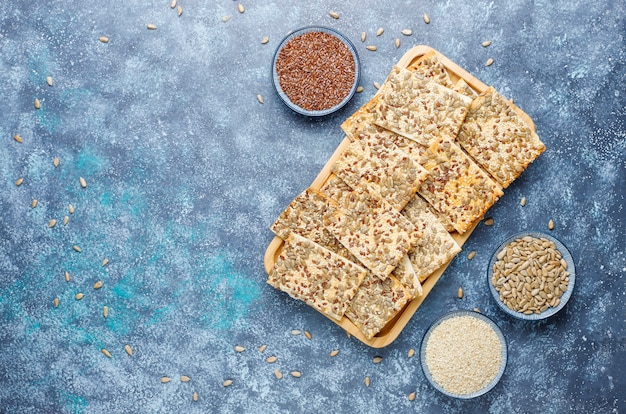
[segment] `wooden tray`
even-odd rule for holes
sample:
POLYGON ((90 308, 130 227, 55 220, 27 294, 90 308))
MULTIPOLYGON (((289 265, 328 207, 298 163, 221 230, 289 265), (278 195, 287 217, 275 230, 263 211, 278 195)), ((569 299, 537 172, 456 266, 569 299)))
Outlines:
MULTIPOLYGON (((422 284, 423 295, 409 302, 373 339, 367 339, 355 325, 345 316, 339 321, 328 318, 340 326, 350 334, 369 346, 376 348, 385 347, 395 340, 425 299, 452 260, 452 259, 429 276, 422 284)), ((486 85, 440 53, 435 51, 440 61, 446 68, 453 82, 455 82, 462 77, 476 92, 480 93, 487 89, 486 85)), ((314 189, 320 189, 331 174, 331 166, 337 160, 344 149, 352 142, 346 136, 310 186, 314 189)), ((264 259, 265 270, 270 273, 282 248, 284 240, 276 236, 267 248, 264 259)), ((397 65, 405 68, 418 58, 434 49, 421 45, 412 48, 400 59, 397 65)), ((456 232, 452 232, 452 236, 461 247, 465 243, 480 220, 477 220, 469 230, 461 235, 456 232)), ((531 118, 513 104, 514 109, 531 128, 535 131, 535 126, 531 118)))

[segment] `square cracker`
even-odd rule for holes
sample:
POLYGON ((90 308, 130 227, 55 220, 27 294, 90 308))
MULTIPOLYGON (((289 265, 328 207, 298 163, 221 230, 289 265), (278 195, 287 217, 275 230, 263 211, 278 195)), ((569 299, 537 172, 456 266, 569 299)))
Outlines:
POLYGON ((330 199, 339 204, 342 204, 345 197, 346 197, 352 192, 352 188, 344 181, 336 175, 331 173, 329 177, 320 188, 319 192, 330 199))
POLYGON ((420 282, 423 282, 430 275, 439 268, 457 255, 462 250, 435 214, 431 212, 429 205, 425 200, 417 196, 402 210, 402 214, 406 217, 422 232, 422 236, 416 245, 408 254, 411 264, 420 282))
POLYGON ((467 231, 503 194, 499 185, 492 180, 486 172, 479 167, 453 142, 439 140, 432 144, 423 155, 421 164, 431 173, 419 189, 419 193, 440 212, 444 214, 450 221, 455 229, 461 234, 467 231))
POLYGON ((276 235, 284 240, 286 240, 292 232, 298 234, 315 242, 332 251, 352 260, 355 260, 345 247, 325 228, 323 218, 328 208, 329 201, 314 190, 309 188, 304 191, 292 200, 288 207, 282 212, 270 228, 276 235))
POLYGON ((416 245, 421 235, 412 223, 385 201, 365 183, 361 183, 345 198, 340 206, 332 206, 328 214, 324 218, 326 228, 366 267, 379 277, 384 280, 396 267, 404 255, 416 245))
POLYGON ((367 272, 364 268, 299 235, 292 233, 287 239, 281 252, 268 278, 267 283, 285 292, 295 299, 301 300, 326 315, 337 320, 341 319, 357 291, 367 272))
POLYGON ((490 87, 475 99, 471 105, 465 121, 456 139, 462 147, 506 189, 539 155, 545 151, 545 146, 534 131, 519 116, 504 97, 490 87))
POLYGON ((439 60, 434 49, 422 56, 408 67, 407 69, 448 88, 454 89, 454 85, 444 65, 439 60))
POLYGON ((424 168, 414 162, 406 153, 401 150, 392 141, 369 140, 365 146, 356 140, 346 147, 332 166, 332 172, 353 188, 357 187, 363 180, 386 201, 399 211, 408 203, 428 174, 424 168))
POLYGON ((398 280, 392 276, 382 280, 370 273, 369 273, 360 285, 354 298, 346 311, 345 316, 353 322, 368 339, 372 338, 384 328, 386 324, 394 318, 403 308, 410 299, 410 295, 398 280))
POLYGON ((469 97, 462 95, 431 80, 422 79, 414 73, 395 65, 389 76, 379 91, 374 113, 374 123, 427 146, 439 139, 453 141, 457 135, 471 101, 469 97))

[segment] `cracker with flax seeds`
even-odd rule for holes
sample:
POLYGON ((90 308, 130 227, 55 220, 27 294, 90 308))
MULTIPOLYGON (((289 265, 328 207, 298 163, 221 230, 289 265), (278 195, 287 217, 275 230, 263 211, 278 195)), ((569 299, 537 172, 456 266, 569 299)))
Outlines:
POLYGON ((431 212, 429 204, 423 198, 416 196, 405 207, 401 213, 411 221, 422 232, 422 236, 415 247, 408 253, 408 257, 419 281, 423 283, 432 273, 457 255, 462 250, 436 215, 431 212))
POLYGON ((329 250, 314 242, 296 234, 292 233, 285 241, 284 245, 268 278, 267 283, 280 290, 285 292, 295 299, 303 301, 325 315, 337 320, 341 319, 357 291, 367 272, 364 268, 329 250))
POLYGON ((374 114, 374 122, 378 125, 414 140, 423 145, 429 146, 438 139, 453 141, 457 135, 472 99, 460 94, 431 80, 422 79, 416 74, 395 65, 379 92, 374 114))
POLYGON ((345 316, 356 325, 366 338, 371 339, 385 327, 403 308, 407 304, 411 297, 404 286, 394 276, 389 276, 384 281, 369 272, 359 287, 355 296, 346 311, 345 316))
POLYGON ((428 52, 407 67, 408 70, 424 77, 424 78, 432 80, 441 85, 454 90, 454 84, 451 79, 446 68, 439 60, 435 51, 433 50, 428 52))
POLYGON ((537 157, 545 151, 545 146, 534 131, 530 127, 515 111, 504 97, 490 87, 472 102, 465 121, 457 137, 457 141, 478 164, 484 168, 506 189, 537 157))
POLYGON ((492 180, 488 174, 472 161, 470 157, 454 143, 440 139, 431 145, 422 157, 421 165, 431 173, 418 191, 434 207, 448 218, 457 232, 462 234, 471 228, 503 194, 500 186, 492 180))
POLYGON ((396 267, 404 255, 416 245, 421 235, 412 223, 385 201, 365 183, 361 183, 348 195, 343 200, 341 206, 332 206, 324 218, 325 227, 366 267, 379 277, 384 280, 396 267))

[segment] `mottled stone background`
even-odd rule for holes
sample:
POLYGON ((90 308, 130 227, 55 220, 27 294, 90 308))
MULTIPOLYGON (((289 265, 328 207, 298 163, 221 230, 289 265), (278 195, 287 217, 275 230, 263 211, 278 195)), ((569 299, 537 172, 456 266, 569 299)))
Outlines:
POLYGON ((626 411, 625 251, 626 137, 626 6, 623 0, 587 1, 359 1, 250 1, 240 15, 236 1, 178 0, 184 11, 180 18, 166 0, 95 1, 4 1, 0 16, 0 411, 13 413, 102 412, 312 412, 612 413, 626 411), (266 285, 262 254, 273 237, 268 227, 291 199, 311 183, 342 139, 339 123, 374 95, 373 81, 382 82, 394 63, 414 44, 433 46, 486 83, 511 98, 532 117, 548 149, 509 189, 489 214, 496 225, 480 225, 398 339, 385 349, 372 349, 351 338, 322 315, 266 285), (337 28, 356 43, 362 62, 364 91, 336 115, 311 121, 291 113, 277 98, 270 83, 270 61, 277 43, 291 30, 314 23, 337 28), (549 218, 557 224, 552 233, 570 248, 577 267, 577 286, 567 307, 549 320, 533 323, 515 321, 498 310, 486 287, 486 263, 499 242, 518 230, 545 230, 549 218), (456 401, 442 396, 425 381, 417 356, 409 360, 407 350, 418 347, 428 325, 445 311, 475 307, 496 321, 509 341, 510 361, 502 381, 488 394, 471 401, 456 401), (274 379, 273 369, 302 371, 302 378, 274 379), (309 330, 313 338, 291 334, 292 329, 309 330), (462 301, 455 297, 459 285, 466 290, 462 301), (123 351, 127 343, 135 349, 132 358, 123 351), (279 357, 274 365, 264 362, 269 354, 279 357), (91 288, 97 279, 105 283, 99 291, 91 288), (413 36, 401 36, 403 28, 413 28, 413 36), (331 9, 342 15, 337 21, 328 16, 331 9), (359 41, 361 30, 369 35, 365 45, 359 41), (61 222, 51 229, 46 225, 53 217, 61 222), (102 306, 110 306, 109 318, 102 317, 102 306), (366 51, 366 44, 378 45, 378 52, 366 51), (470 250, 478 251, 475 260, 465 258, 470 250), (426 11, 432 20, 427 26, 421 18, 426 11), (485 38, 494 42, 487 49, 480 46, 485 38), (21 145, 11 138, 17 133, 24 137, 21 145), (364 387, 364 376, 371 376, 371 387, 364 387), (79 187, 80 176, 87 180, 87 189, 79 187), (233 352, 236 344, 246 347, 243 353, 233 352), (380 365, 372 362, 373 356, 385 357, 380 365), (101 347, 111 351, 111 360, 101 353, 101 347), (46 85, 46 76, 53 76, 54 87, 46 85), (86 295, 80 302, 73 298, 78 291, 86 295), (41 100, 41 110, 34 109, 34 98, 41 100), (98 41, 98 36, 109 36, 107 45, 98 41), (162 385, 163 375, 174 379, 162 385))

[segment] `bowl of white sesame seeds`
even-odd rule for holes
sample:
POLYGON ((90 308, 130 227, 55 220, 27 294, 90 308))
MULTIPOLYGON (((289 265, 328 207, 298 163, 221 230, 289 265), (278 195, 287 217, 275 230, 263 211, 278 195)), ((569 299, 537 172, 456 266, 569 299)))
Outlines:
POLYGON ((501 378, 507 365, 507 345, 506 340, 500 329, 492 320, 477 312, 471 311, 459 310, 447 313, 436 320, 426 332, 422 341, 420 354, 422 370, 427 379, 435 389, 448 396, 461 399, 471 399, 484 394, 494 388, 501 378))

